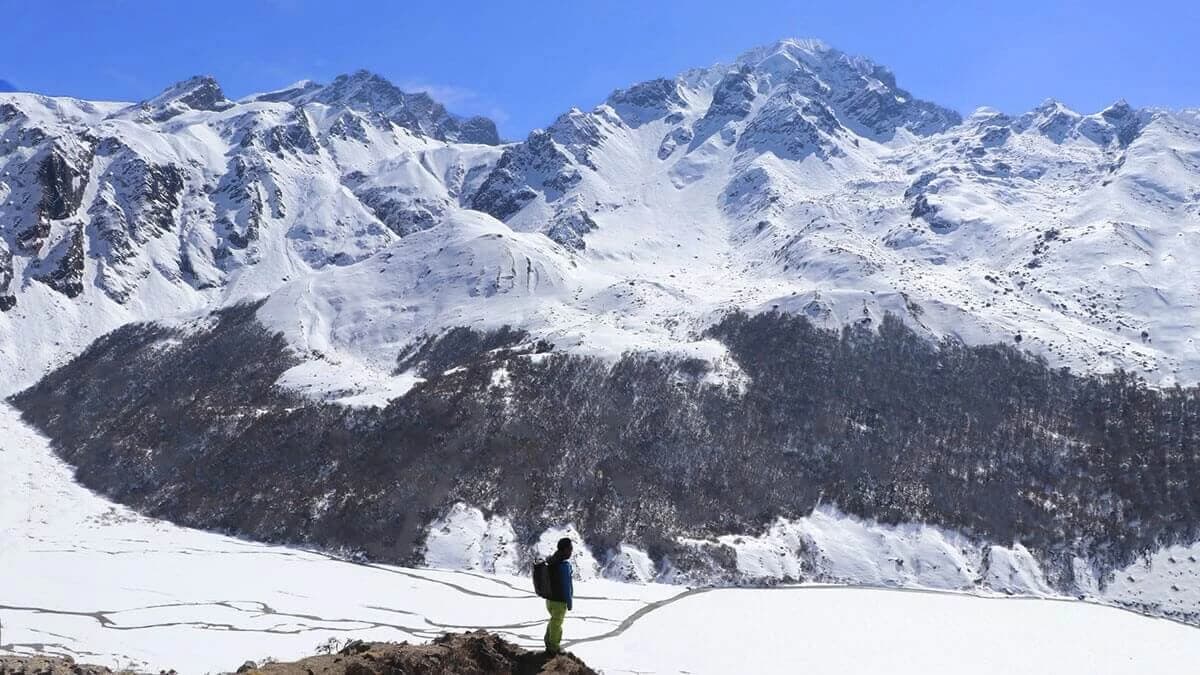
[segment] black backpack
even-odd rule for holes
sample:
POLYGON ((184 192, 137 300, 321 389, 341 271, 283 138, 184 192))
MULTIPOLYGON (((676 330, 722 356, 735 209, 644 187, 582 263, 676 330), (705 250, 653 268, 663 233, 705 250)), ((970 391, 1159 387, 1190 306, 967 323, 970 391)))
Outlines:
POLYGON ((551 599, 552 594, 550 565, 549 561, 543 560, 539 560, 533 565, 532 574, 534 590, 537 595, 542 598, 551 599))

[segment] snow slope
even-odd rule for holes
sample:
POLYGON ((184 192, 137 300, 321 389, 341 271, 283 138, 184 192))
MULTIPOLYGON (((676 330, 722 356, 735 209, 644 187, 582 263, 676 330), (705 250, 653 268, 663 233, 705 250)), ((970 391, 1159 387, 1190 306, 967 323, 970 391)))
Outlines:
MULTIPOLYGON (((791 583, 843 584, 872 587, 963 592, 985 597, 1025 596, 1062 599, 1068 597, 1200 625, 1200 543, 1163 548, 1124 568, 1101 574, 1088 560, 1074 558, 1070 580, 1052 579, 1036 556, 1019 543, 1007 546, 977 541, 955 531, 919 523, 889 525, 844 514, 830 506, 820 506, 809 516, 795 520, 778 519, 762 533, 729 534, 711 539, 679 539, 680 543, 700 554, 729 552, 734 560, 732 575, 711 571, 692 576, 675 569, 668 557, 656 564, 648 553, 625 543, 595 554, 580 546, 574 561, 583 579, 599 576, 617 581, 658 582, 686 585, 746 585, 769 586, 791 583)), ((424 562, 428 567, 513 573, 534 557, 548 555, 561 535, 581 539, 570 524, 543 533, 533 551, 522 550, 506 517, 457 503, 443 516, 429 525, 424 562)))
POLYGON ((671 350, 722 363, 722 349, 699 336, 717 315, 735 308, 799 312, 826 326, 878 321, 884 312, 896 313, 929 337, 1017 343, 1057 363, 1090 373, 1125 367, 1161 384, 1200 381, 1200 353, 1194 337, 1200 279, 1188 264, 1200 245, 1200 118, 1196 111, 1136 110, 1121 102, 1089 116, 1052 101, 1016 118, 983 109, 966 119, 902 90, 888 69, 812 40, 786 40, 749 51, 736 61, 622 88, 588 113, 574 108, 523 142, 500 147, 459 142, 479 130, 421 95, 408 95, 371 73, 354 73, 325 86, 309 83, 229 102, 211 78, 190 79, 139 105, 0 93, 0 298, 0 392, 14 392, 100 334, 126 321, 196 314, 250 297, 272 296, 262 315, 306 357, 355 371, 348 379, 319 364, 280 383, 317 396, 358 405, 378 405, 405 392, 407 383, 389 380, 400 349, 452 327, 514 325, 562 350, 613 357, 629 350, 671 350))
MULTIPOLYGON (((330 639, 425 640, 446 631, 487 628, 532 647, 539 642, 544 612, 521 577, 349 563, 321 553, 252 543, 145 519, 79 487, 42 438, 22 424, 10 407, 0 406, 0 478, 7 487, 0 504, 0 577, 22 580, 0 588, 1 650, 7 652, 68 654, 90 662, 155 669, 174 668, 184 675, 233 669, 247 659, 301 657, 330 639)), ((565 623, 569 648, 605 673, 853 672, 885 669, 899 673, 1040 671, 1066 674, 1172 672, 1200 659, 1200 636, 1195 628, 1079 602, 1042 600, 992 600, 966 596, 844 588, 816 585, 755 589, 689 590, 661 584, 626 584, 596 578, 577 583, 577 609, 565 623)))
MULTIPOLYGON (((352 563, 322 553, 254 543, 148 519, 85 490, 73 481, 70 469, 54 456, 44 439, 24 425, 12 408, 0 405, 0 479, 6 487, 0 502, 0 578, 22 582, 4 584, 0 591, 1 650, 6 652, 68 654, 96 663, 157 669, 174 668, 185 674, 232 670, 248 659, 301 657, 329 639, 426 640, 448 631, 487 626, 530 646, 539 641, 543 608, 522 578, 352 563)), ((682 592, 678 586, 635 586, 595 579, 579 586, 589 608, 573 615, 566 625, 575 637, 598 636, 639 609, 682 592)))
POLYGON ((921 675, 967 671, 980 674, 1035 673, 1170 673, 1186 667, 1200 646, 1200 640, 1188 628, 1081 603, 1013 599, 989 600, 961 595, 803 586, 771 589, 725 589, 688 596, 646 615, 615 639, 577 644, 571 650, 603 673, 666 673, 719 674, 743 672, 770 673, 886 673, 921 675))
POLYGON ((516 325, 564 350, 612 358, 630 350, 670 350, 722 363, 722 349, 699 336, 715 317, 734 308, 800 312, 826 326, 878 321, 885 311, 897 314, 930 338, 953 337, 973 343, 1013 342, 1081 372, 1131 369, 1155 383, 1194 383, 1200 376, 1195 336, 1197 278, 1186 265, 1198 243, 1191 233, 1200 223, 1200 125, 1194 112, 1133 110, 1121 102, 1095 115, 1079 115, 1051 102, 1015 119, 983 109, 960 123, 950 112, 913 100, 889 78, 818 42, 787 41, 748 53, 736 63, 636 85, 589 112, 571 111, 521 144, 510 146, 467 204, 505 222, 493 253, 433 257, 419 246, 378 254, 392 261, 375 276, 332 269, 317 273, 316 286, 294 280, 263 313, 296 344, 309 340, 279 319, 291 298, 310 292, 318 298, 353 295, 370 298, 370 330, 345 311, 321 315, 329 346, 373 363, 388 363, 401 344, 457 326, 516 325), (474 265, 473 276, 443 279, 453 286, 394 284, 395 256, 404 256, 419 269, 474 265), (493 295, 479 292, 478 276, 521 282, 523 265, 538 267, 538 284, 500 284, 493 295), (557 246, 531 256, 523 234, 542 235, 557 246), (885 93, 891 110, 863 92, 885 93))
MULTIPOLYGON (((99 335, 130 321, 189 316, 266 293, 322 267, 353 265, 410 233, 436 225, 500 155, 492 145, 443 142, 422 120, 391 110, 401 123, 374 110, 356 95, 407 96, 385 81, 361 74, 355 97, 328 86, 316 99, 227 101, 212 78, 196 78, 174 85, 155 98, 139 104, 97 103, 27 94, 0 94, 0 394, 25 387, 99 335)), ((434 105, 441 130, 449 114, 422 94, 419 103, 434 105)))

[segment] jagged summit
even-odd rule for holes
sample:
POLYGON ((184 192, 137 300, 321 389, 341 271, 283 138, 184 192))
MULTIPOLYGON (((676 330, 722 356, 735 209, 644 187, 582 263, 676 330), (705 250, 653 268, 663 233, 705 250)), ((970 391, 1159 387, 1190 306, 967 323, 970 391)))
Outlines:
POLYGON ((420 99, 421 103, 427 105, 432 104, 432 100, 425 94, 408 94, 381 76, 365 69, 361 69, 349 74, 338 75, 330 84, 324 86, 312 96, 312 100, 331 105, 339 105, 369 112, 394 113, 398 109, 413 105, 414 100, 420 99))
POLYGON ((443 140, 496 145, 500 141, 493 122, 481 117, 463 118, 450 113, 426 92, 405 92, 382 76, 361 68, 353 73, 338 76, 330 84, 312 92, 306 100, 382 115, 396 124, 427 136, 443 140))
POLYGON ((340 75, 328 84, 322 85, 309 80, 304 80, 286 88, 249 97, 249 101, 288 102, 298 105, 312 103, 377 115, 421 135, 446 141, 497 145, 500 141, 494 122, 484 117, 462 117, 449 112, 426 92, 406 92, 382 76, 364 68, 351 73, 340 75))
POLYGON ((207 111, 214 112, 228 109, 235 105, 226 98, 218 82, 212 76, 200 75, 173 84, 157 96, 137 104, 126 110, 126 114, 133 113, 142 116, 148 115, 153 121, 162 122, 188 111, 207 111))

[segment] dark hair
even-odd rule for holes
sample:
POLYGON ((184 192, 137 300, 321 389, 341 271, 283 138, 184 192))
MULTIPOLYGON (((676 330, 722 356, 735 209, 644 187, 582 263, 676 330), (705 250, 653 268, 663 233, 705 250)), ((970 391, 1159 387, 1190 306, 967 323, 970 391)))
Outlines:
POLYGON ((573 543, 570 538, 564 537, 557 542, 557 553, 562 554, 569 554, 573 549, 573 543))

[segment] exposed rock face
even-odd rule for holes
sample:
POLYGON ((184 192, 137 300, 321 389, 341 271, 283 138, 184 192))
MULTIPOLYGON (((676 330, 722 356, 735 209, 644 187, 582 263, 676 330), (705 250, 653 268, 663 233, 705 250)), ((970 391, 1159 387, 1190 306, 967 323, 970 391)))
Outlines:
POLYGON ((818 102, 795 99, 787 93, 769 100, 753 121, 748 124, 737 145, 740 151, 771 152, 782 159, 799 160, 814 152, 823 159, 840 154, 838 146, 831 137, 842 128, 828 108, 818 102))
POLYGON ((260 668, 245 664, 237 673, 259 673, 270 675, 597 675, 574 655, 562 654, 552 657, 543 653, 530 652, 487 632, 477 632, 444 636, 424 645, 352 642, 335 654, 311 657, 290 663, 271 663, 260 668))
POLYGON ((85 264, 83 230, 82 226, 75 226, 46 260, 54 265, 48 274, 37 278, 56 290, 71 298, 78 297, 83 291, 83 280, 85 264))
POLYGON ((729 123, 743 119, 750 114, 755 96, 755 80, 752 69, 747 65, 727 73, 715 87, 711 104, 705 114, 694 126, 691 147, 695 148, 729 123))
POLYGON ((143 121, 160 123, 165 122, 189 111, 199 111, 218 112, 232 107, 233 103, 228 100, 216 80, 209 76, 197 76, 178 82, 155 97, 130 107, 118 114, 143 121))
MULTIPOLYGON (((352 641, 335 653, 309 657, 293 662, 275 662, 261 665, 248 660, 235 670, 239 674, 290 675, 598 675, 577 657, 568 653, 553 656, 524 649, 486 631, 444 635, 427 644, 352 641)), ((131 671, 114 671, 106 667, 77 663, 69 657, 0 655, 0 675, 139 675, 131 671)), ((175 675, 173 671, 163 671, 158 675, 175 675)))
POLYGON ((311 88, 292 97, 293 101, 311 100, 329 105, 376 113, 401 126, 428 136, 448 141, 497 145, 500 141, 494 122, 484 117, 462 118, 451 114, 439 103, 423 92, 411 93, 405 92, 380 76, 365 70, 361 70, 352 74, 340 76, 327 86, 311 88))
MULTIPOLYGON (((597 171, 592 155, 614 126, 622 123, 613 117, 611 111, 587 113, 574 109, 561 116, 547 129, 533 131, 525 142, 509 147, 470 201, 471 208, 485 212, 501 220, 506 220, 540 197, 548 204, 558 204, 583 178, 584 171, 597 171)), ((553 225, 546 225, 543 231, 551 229, 553 225)))
POLYGON ((547 198, 552 200, 577 183, 581 177, 573 159, 555 142, 550 132, 537 130, 530 134, 526 142, 506 150, 496 166, 473 197, 471 204, 472 208, 488 213, 502 220, 514 214, 539 195, 537 188, 542 188, 547 194, 547 198))
POLYGON ((215 79, 206 76, 195 78, 185 83, 176 99, 181 103, 194 110, 203 110, 214 111, 223 109, 229 106, 229 102, 215 79))
POLYGON ((281 157, 287 152, 311 155, 319 152, 319 144, 307 115, 301 110, 297 109, 290 114, 284 124, 270 128, 264 134, 265 138, 264 145, 271 152, 281 157))
POLYGON ((10 310, 16 306, 16 297, 10 288, 14 278, 13 258, 11 254, 2 240, 0 240, 0 312, 10 310))
POLYGON ((563 246, 575 250, 582 250, 587 247, 583 236, 599 227, 594 219, 589 215, 587 211, 580 208, 567 208, 559 211, 546 231, 548 237, 563 246))
POLYGON ((671 79, 660 78, 637 84, 628 88, 615 91, 609 98, 608 102, 627 125, 637 127, 651 120, 664 117, 687 104, 683 96, 678 81, 671 79))
POLYGON ((74 215, 81 203, 86 185, 86 167, 80 168, 73 165, 63 150, 57 147, 52 147, 40 164, 36 173, 41 193, 35 216, 35 222, 17 234, 17 242, 20 247, 27 250, 36 250, 44 243, 51 230, 51 221, 65 219, 74 215))
POLYGON ((405 236, 432 227, 437 224, 449 205, 443 201, 381 188, 368 188, 355 191, 361 202, 366 206, 392 231, 401 236, 405 236))

